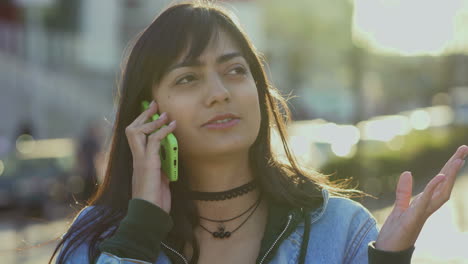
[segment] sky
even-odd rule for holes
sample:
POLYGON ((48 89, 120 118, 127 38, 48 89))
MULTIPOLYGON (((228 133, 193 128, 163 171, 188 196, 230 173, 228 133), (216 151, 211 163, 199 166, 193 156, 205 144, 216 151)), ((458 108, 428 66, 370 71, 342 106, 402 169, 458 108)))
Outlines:
POLYGON ((356 42, 363 43, 375 52, 403 55, 438 55, 453 52, 468 52, 468 0, 354 0, 355 7, 353 21, 353 37, 356 42))

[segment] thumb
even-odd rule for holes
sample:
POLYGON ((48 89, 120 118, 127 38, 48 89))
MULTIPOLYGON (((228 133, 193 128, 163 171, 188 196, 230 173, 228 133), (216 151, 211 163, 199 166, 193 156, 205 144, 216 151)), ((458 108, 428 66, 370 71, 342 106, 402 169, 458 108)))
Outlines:
POLYGON ((401 174, 397 184, 395 205, 394 209, 404 211, 409 207, 412 194, 412 176, 411 172, 407 171, 406 171, 401 174))

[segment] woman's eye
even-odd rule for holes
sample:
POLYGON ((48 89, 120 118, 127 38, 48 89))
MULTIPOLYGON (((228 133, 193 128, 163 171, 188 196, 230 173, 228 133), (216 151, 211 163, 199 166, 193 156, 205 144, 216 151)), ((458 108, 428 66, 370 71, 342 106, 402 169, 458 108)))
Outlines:
POLYGON ((191 81, 197 79, 192 75, 187 75, 177 80, 176 83, 177 85, 181 84, 185 84, 190 82, 191 81))
POLYGON ((246 72, 246 69, 240 66, 238 67, 236 67, 229 71, 229 73, 235 72, 233 73, 235 74, 239 74, 243 75, 246 74, 247 70, 246 72))

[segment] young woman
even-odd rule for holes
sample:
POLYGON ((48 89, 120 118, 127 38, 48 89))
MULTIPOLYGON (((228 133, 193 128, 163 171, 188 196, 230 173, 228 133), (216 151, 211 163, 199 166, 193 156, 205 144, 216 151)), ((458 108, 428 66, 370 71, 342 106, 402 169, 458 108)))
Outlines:
POLYGON ((448 199, 457 173, 468 150, 466 146, 460 147, 442 170, 411 203, 412 177, 407 171, 400 176, 394 209, 379 233, 375 220, 366 209, 348 198, 362 193, 329 182, 326 176, 299 168, 289 150, 286 139, 287 106, 277 91, 269 84, 259 55, 245 34, 227 12, 211 4, 185 3, 171 6, 163 12, 140 34, 129 55, 122 76, 119 102, 105 180, 87 207, 80 212, 54 252, 51 262, 60 247, 57 263, 312 263, 409 263, 417 237, 426 219, 448 199), (172 131, 179 142, 179 180, 171 183, 161 169, 159 153, 161 140, 172 131), (273 153, 270 143, 273 128, 280 135, 288 162, 280 162, 273 153), (142 113, 140 107, 143 100, 152 101, 151 107, 142 113), (157 112, 162 115, 158 121, 147 122, 157 112))

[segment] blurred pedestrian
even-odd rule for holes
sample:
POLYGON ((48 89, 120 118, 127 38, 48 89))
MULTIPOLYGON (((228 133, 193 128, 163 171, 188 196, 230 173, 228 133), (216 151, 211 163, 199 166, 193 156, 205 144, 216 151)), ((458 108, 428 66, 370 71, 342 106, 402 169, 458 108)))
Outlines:
POLYGON ((97 177, 96 160, 101 149, 101 142, 100 127, 98 123, 94 121, 89 123, 79 141, 76 155, 77 161, 75 170, 79 177, 81 184, 81 190, 75 190, 79 193, 75 194, 78 202, 84 203, 93 195, 96 190, 98 182, 97 177))

